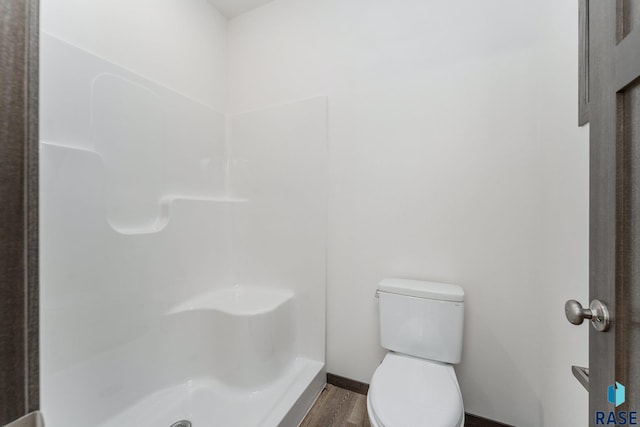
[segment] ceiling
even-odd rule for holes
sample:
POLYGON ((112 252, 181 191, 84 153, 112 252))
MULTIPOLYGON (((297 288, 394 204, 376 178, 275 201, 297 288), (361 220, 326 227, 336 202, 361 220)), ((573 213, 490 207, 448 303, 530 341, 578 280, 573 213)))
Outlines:
POLYGON ((263 5, 273 0, 209 0, 228 20, 243 13, 263 5))

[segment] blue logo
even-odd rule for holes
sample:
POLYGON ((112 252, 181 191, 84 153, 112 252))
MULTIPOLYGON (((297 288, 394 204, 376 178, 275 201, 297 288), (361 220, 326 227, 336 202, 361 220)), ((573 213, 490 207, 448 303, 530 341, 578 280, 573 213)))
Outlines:
MULTIPOLYGON (((638 425, 638 411, 619 411, 621 412, 611 411, 607 412, 601 411, 595 411, 595 425, 617 426, 638 425)), ((607 390, 607 394, 608 402, 618 407, 625 402, 625 387, 617 381, 615 384, 610 385, 607 390)))
POLYGON ((613 404, 617 407, 625 402, 625 387, 618 382, 608 387, 608 401, 613 404))

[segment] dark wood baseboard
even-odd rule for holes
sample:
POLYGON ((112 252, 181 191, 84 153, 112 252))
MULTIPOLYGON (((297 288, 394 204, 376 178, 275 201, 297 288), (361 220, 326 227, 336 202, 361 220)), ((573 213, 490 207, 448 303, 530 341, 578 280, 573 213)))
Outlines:
POLYGON ((361 382, 337 375, 329 373, 327 373, 327 383, 343 389, 345 389, 357 393, 366 395, 368 393, 369 385, 361 382))
POLYGON ((465 427, 515 427, 513 426, 496 421, 474 415, 465 413, 465 427))
MULTIPOLYGON (((369 388, 369 384, 364 383, 334 374, 327 373, 327 383, 346 390, 365 395, 367 394, 369 388)), ((465 412, 465 427, 515 427, 510 425, 471 414, 465 412)))

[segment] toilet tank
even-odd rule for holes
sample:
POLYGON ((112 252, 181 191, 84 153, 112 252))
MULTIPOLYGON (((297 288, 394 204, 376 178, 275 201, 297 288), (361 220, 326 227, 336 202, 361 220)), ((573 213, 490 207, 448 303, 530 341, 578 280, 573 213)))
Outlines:
POLYGON ((412 356, 447 363, 457 364, 461 361, 464 309, 464 292, 461 286, 425 281, 402 279, 383 279, 378 286, 380 317, 381 345, 386 349, 412 356))

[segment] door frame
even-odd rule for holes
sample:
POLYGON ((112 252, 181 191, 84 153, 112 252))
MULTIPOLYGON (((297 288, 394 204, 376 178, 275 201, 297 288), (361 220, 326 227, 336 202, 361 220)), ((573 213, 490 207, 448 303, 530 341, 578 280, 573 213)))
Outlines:
POLYGON ((0 5, 0 201, 0 331, 0 425, 4 425, 39 409, 39 337, 38 190, 38 126, 38 78, 39 0, 1 0, 0 5))

